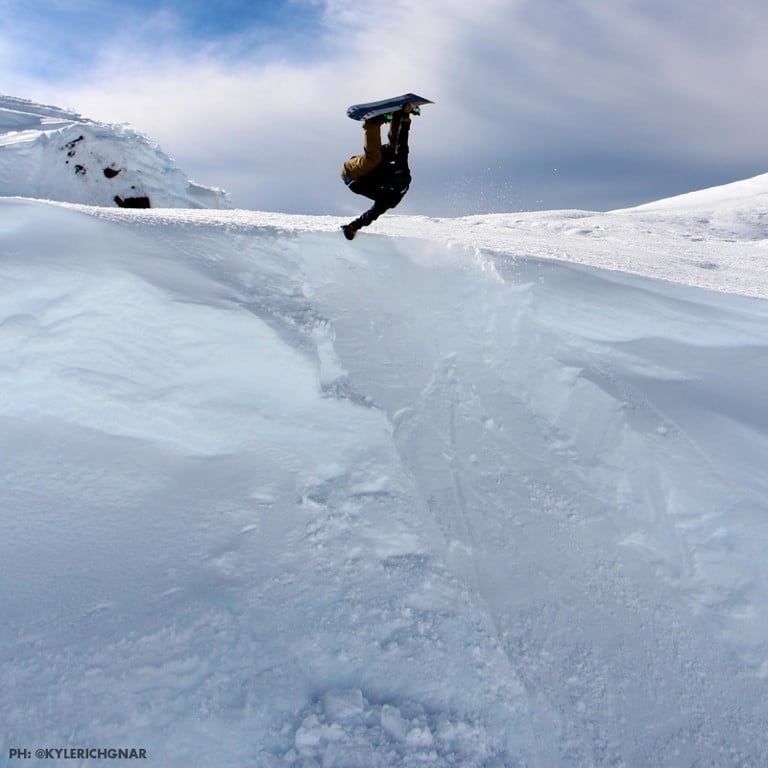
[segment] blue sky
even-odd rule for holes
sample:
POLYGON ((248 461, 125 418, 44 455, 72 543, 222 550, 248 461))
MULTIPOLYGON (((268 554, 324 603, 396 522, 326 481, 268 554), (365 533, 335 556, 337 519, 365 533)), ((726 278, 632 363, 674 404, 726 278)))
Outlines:
POLYGON ((359 150, 361 130, 343 114, 348 104, 412 90, 436 101, 413 125, 411 153, 414 183, 400 211, 440 215, 553 208, 613 209, 768 171, 768 51, 763 34, 768 27, 768 5, 762 0, 610 0, 389 0, 286 0, 279 2, 148 0, 0 0, 0 88, 8 94, 73 108, 92 119, 128 123, 153 137, 195 181, 228 189, 236 206, 291 212, 346 214, 360 210, 361 201, 343 187, 337 173, 343 159, 359 150))
POLYGON ((285 52, 305 55, 312 46, 312 33, 317 27, 322 6, 313 3, 274 0, 270 2, 248 2, 244 0, 140 0, 75 0, 69 3, 58 0, 34 0, 30 2, 0 1, 4 38, 25 54, 23 68, 31 76, 60 78, 64 67, 97 67, 107 48, 126 49, 129 41, 140 50, 174 51, 202 49, 215 52, 222 60, 241 60, 245 57, 257 58, 280 47, 285 52))

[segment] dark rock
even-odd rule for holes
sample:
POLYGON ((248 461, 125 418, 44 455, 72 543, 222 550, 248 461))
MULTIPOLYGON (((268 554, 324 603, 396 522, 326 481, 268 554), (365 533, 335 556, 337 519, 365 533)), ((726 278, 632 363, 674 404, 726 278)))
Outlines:
POLYGON ((124 208, 151 208, 150 199, 148 196, 131 197, 123 198, 117 194, 113 199, 118 206, 124 208))

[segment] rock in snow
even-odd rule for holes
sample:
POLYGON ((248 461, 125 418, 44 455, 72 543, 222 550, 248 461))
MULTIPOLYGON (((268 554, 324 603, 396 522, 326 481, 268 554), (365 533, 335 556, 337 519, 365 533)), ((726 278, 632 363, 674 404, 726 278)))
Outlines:
POLYGON ((189 181, 170 158, 149 138, 126 126, 105 124, 85 118, 75 112, 41 105, 0 94, 0 196, 18 196, 103 206, 191 208, 231 208, 224 191, 204 187, 189 181))

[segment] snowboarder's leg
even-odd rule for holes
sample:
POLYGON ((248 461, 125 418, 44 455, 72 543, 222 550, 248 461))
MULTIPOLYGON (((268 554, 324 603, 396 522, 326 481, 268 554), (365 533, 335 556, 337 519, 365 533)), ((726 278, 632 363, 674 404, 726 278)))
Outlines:
POLYGON ((393 118, 390 123, 387 138, 387 143, 382 148, 382 158, 384 162, 391 162, 394 158, 395 150, 400 124, 403 114, 400 110, 394 113, 393 118))
POLYGON ((408 135, 410 127, 410 115, 404 110, 398 110, 394 115, 388 133, 388 143, 382 147, 382 157, 385 162, 394 162, 397 169, 409 173, 408 162, 409 147, 408 146, 408 135))
POLYGON ((345 182, 358 179, 369 173, 381 163, 382 157, 381 134, 380 130, 381 122, 372 120, 363 122, 364 136, 363 154, 349 158, 343 165, 341 175, 345 182))
POLYGON ((400 125, 403 114, 400 110, 394 113, 393 118, 389 125, 388 136, 388 145, 394 150, 399 132, 400 125))
POLYGON ((409 143, 410 117, 400 121, 396 134, 396 139, 394 143, 394 161, 397 168, 402 170, 409 171, 408 163, 409 153, 409 143))

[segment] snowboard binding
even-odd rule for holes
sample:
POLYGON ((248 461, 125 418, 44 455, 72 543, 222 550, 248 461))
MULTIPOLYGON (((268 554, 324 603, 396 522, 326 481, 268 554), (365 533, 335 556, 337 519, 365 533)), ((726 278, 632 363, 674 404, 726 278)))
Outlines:
MULTIPOLYGON (((397 112, 402 110, 399 110, 384 114, 387 122, 392 122, 397 112)), ((410 111, 410 115, 421 115, 421 110, 419 106, 412 106, 410 111)))

